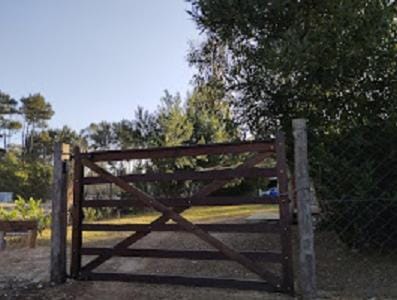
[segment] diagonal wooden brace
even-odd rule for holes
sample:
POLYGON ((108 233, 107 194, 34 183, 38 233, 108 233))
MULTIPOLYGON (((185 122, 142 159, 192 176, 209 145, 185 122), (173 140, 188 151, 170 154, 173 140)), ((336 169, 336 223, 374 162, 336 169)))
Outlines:
POLYGON ((155 209, 174 221, 187 231, 192 233, 231 259, 239 263, 248 269, 261 277, 271 284, 278 286, 281 284, 279 278, 272 273, 262 269, 251 260, 237 252, 206 232, 171 209, 147 194, 126 182, 122 179, 110 173, 89 160, 82 159, 82 163, 96 173, 106 179, 128 192, 136 196, 142 203, 155 209))
MULTIPOLYGON (((198 198, 207 196, 221 188, 227 184, 231 180, 216 180, 204 186, 204 187, 197 192, 192 196, 198 198)), ((114 246, 114 249, 124 249, 148 235, 152 231, 142 231, 136 232, 131 235, 125 239, 121 241, 114 246)), ((252 157, 236 168, 237 170, 245 168, 254 167, 272 154, 266 152, 256 154, 252 157)), ((112 257, 112 255, 107 254, 103 254, 95 258, 85 265, 82 269, 83 272, 89 272, 91 271, 112 257)), ((153 227, 164 224, 170 220, 168 216, 163 215, 152 221, 149 225, 153 228, 153 227)), ((174 210, 176 213, 181 213, 189 208, 188 204, 186 207, 180 207, 174 210)))

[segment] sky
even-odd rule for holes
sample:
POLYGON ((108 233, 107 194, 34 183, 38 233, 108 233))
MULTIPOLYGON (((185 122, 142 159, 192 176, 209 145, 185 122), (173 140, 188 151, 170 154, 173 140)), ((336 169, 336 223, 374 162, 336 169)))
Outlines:
POLYGON ((195 70, 189 66, 186 59, 189 47, 189 41, 198 42, 199 33, 190 17, 186 12, 190 5, 182 0, 0 0, 0 90, 17 99, 33 93, 40 93, 52 104, 55 114, 49 125, 53 127, 67 125, 77 130, 84 128, 92 122, 107 121, 116 121, 126 118, 133 118, 134 112, 138 105, 150 110, 156 108, 165 89, 173 93, 180 92, 183 97, 189 89, 192 76, 195 70))

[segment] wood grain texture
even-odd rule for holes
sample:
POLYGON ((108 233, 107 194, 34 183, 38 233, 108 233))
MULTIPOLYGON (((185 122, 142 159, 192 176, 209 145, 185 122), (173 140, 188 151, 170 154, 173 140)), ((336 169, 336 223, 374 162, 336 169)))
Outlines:
POLYGON ((307 144, 306 120, 302 119, 297 119, 293 121, 294 148, 295 162, 295 168, 297 207, 298 214, 299 244, 299 281, 303 299, 317 299, 316 275, 315 264, 314 237, 312 219, 310 183, 307 144))

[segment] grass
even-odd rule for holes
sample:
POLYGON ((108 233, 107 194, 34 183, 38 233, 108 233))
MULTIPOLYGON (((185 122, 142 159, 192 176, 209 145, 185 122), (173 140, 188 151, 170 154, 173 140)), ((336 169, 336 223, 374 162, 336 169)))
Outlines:
MULTIPOLYGON (((184 217, 193 222, 213 221, 216 220, 236 218, 243 218, 256 213, 265 212, 275 212, 279 209, 277 205, 245 205, 241 206, 233 206, 197 207, 189 209, 182 214, 184 217)), ((93 222, 86 222, 89 223, 125 224, 147 224, 156 219, 161 214, 154 212, 147 212, 143 213, 104 220, 93 222)), ((132 233, 130 232, 84 232, 83 237, 84 243, 93 243, 113 239, 126 237, 132 233)), ((51 233, 50 229, 46 229, 38 236, 38 245, 49 245, 51 233)), ((70 242, 71 232, 71 227, 68 225, 68 242, 70 242)))

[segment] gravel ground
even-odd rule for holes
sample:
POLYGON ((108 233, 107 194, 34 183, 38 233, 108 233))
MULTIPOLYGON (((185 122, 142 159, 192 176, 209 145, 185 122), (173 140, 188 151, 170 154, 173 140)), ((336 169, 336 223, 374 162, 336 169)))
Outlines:
MULTIPOLYGON (((237 299, 292 299, 288 296, 255 291, 244 291, 229 289, 199 288, 179 286, 110 282, 88 282, 68 280, 66 284, 59 286, 51 286, 48 279, 49 247, 39 247, 35 249, 18 249, 6 250, 0 254, 0 299, 116 299, 120 300, 129 299, 237 299)), ((391 255, 383 259, 366 257, 347 249, 343 245, 336 243, 337 239, 334 235, 327 233, 317 234, 317 241, 316 245, 318 278, 321 299, 397 299, 397 261, 391 255)), ((160 260, 149 259, 113 258, 97 270, 138 273, 176 274, 203 276, 223 276, 241 278, 254 278, 256 277, 237 264, 228 262, 212 262, 164 259, 160 260)), ((151 247, 175 249, 208 249, 207 245, 187 233, 153 233, 138 243, 135 247, 151 247)), ((242 234, 220 234, 216 236, 237 250, 276 250, 279 243, 276 235, 242 234)), ((266 268, 278 272, 277 265, 266 265, 266 268)), ((294 248, 297 249, 296 239, 294 239, 294 248)), ((116 241, 108 241, 110 246, 116 241)))
MULTIPOLYGON (((0 255, 0 264, 5 266, 0 273, 0 283, 3 290, 0 294, 0 299, 116 299, 226 299, 292 299, 288 296, 255 291, 244 291, 229 289, 201 288, 177 286, 111 282, 86 282, 69 280, 67 284, 60 286, 52 286, 47 283, 49 278, 48 271, 49 247, 39 247, 35 249, 23 249, 7 250, 0 255)), ((113 258, 97 269, 98 271, 167 274, 178 274, 202 276, 223 276, 239 278, 257 278, 239 265, 231 262, 210 262, 168 259, 158 260, 153 259, 113 258)), ((186 233, 160 233, 152 234, 135 245, 135 247, 152 247, 174 249, 210 249, 207 245, 196 238, 186 233)), ((236 249, 244 250, 274 249, 274 238, 252 234, 248 235, 238 234, 220 234, 216 236, 236 249)), ((277 271, 277 267, 272 269, 277 271)))

